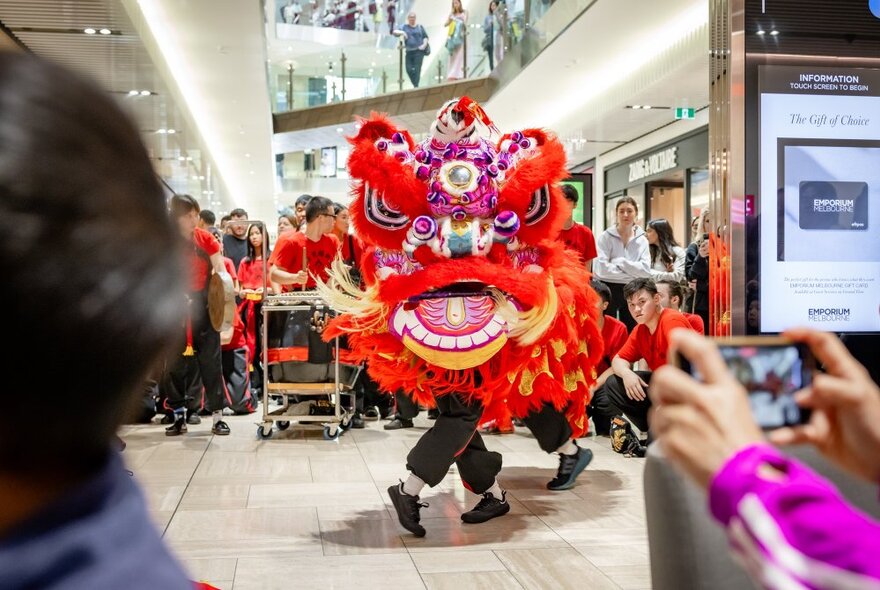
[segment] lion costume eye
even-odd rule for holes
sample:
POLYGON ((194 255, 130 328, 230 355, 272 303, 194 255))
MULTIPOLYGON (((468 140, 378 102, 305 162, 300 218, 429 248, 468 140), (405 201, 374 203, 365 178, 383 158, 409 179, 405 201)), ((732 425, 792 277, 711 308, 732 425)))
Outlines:
POLYGON ((380 227, 395 230, 404 229, 409 223, 409 217, 389 206, 382 195, 368 185, 370 184, 365 184, 365 189, 364 208, 367 219, 374 224, 380 227))
POLYGON ((550 193, 548 185, 545 185, 533 192, 528 209, 525 216, 525 224, 532 225, 538 222, 548 215, 550 207, 550 193))

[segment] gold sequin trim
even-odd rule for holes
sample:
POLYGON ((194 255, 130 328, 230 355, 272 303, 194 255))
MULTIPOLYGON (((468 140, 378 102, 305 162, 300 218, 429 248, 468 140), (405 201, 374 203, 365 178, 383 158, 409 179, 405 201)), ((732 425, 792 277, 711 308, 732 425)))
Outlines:
POLYGON ((555 358, 559 361, 563 356, 567 349, 566 343, 559 339, 550 340, 550 344, 553 349, 555 358))

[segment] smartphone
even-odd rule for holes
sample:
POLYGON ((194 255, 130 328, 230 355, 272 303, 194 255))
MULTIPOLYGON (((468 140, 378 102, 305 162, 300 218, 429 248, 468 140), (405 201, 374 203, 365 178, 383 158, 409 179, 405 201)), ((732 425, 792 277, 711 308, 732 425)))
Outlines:
MULTIPOLYGON (((758 337, 727 338, 714 340, 721 354, 733 375, 747 390, 753 416, 760 427, 766 430, 806 423, 809 418, 809 411, 798 406, 794 399, 793 394, 811 383, 816 361, 805 345, 779 337, 758 337)), ((699 373, 678 351, 672 351, 672 363, 701 381, 699 373)))

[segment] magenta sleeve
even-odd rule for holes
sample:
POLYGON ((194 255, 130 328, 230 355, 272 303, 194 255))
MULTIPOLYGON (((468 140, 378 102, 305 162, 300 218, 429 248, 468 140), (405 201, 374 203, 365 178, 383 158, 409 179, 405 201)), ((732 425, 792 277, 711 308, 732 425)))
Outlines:
POLYGON ((745 448, 728 460, 711 483, 709 497, 711 513, 725 527, 734 550, 745 563, 748 571, 763 585, 773 588, 780 580, 791 583, 791 587, 824 588, 880 588, 880 524, 849 505, 830 483, 800 463, 785 456, 769 445, 761 444, 745 448))

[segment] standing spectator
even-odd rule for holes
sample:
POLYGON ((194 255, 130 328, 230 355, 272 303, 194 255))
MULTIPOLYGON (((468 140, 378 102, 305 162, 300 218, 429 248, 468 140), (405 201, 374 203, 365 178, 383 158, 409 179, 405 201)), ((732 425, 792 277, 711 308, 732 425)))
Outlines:
POLYGON ((692 307, 690 311, 699 315, 703 318, 704 325, 711 328, 709 322, 709 235, 711 231, 711 220, 709 211, 707 207, 700 212, 698 224, 700 234, 695 242, 689 245, 686 252, 685 274, 693 293, 692 307))
POLYGON ((623 293, 624 285, 634 279, 649 276, 651 267, 649 243, 644 232, 636 223, 638 215, 638 204, 632 197, 626 196, 618 199, 615 210, 617 219, 615 224, 602 233, 597 242, 598 255, 593 266, 594 276, 605 283, 612 293, 612 301, 608 311, 609 315, 619 318, 631 333, 637 323, 628 312, 628 305, 623 293))
MULTIPOLYGON (((255 224, 248 227, 248 253, 239 266, 238 273, 241 286, 241 296, 242 302, 239 308, 239 315, 243 320, 246 346, 248 350, 247 360, 251 386, 258 397, 262 394, 263 376, 260 356, 262 349, 262 307, 264 295, 264 264, 268 264, 269 238, 264 228, 255 224)), ((270 293, 277 291, 270 283, 269 287, 270 293)))
POLYGON ((397 4, 397 0, 387 0, 386 4, 387 16, 387 20, 389 28, 389 32, 394 31, 396 26, 397 4))
POLYGON ((298 222, 296 214, 293 209, 286 207, 281 212, 278 219, 278 226, 277 233, 278 237, 290 231, 298 231, 298 222))
POLYGON ((243 209, 237 208, 230 212, 230 220, 229 224, 230 230, 223 238, 223 243, 225 255, 233 261, 236 269, 247 253, 247 241, 246 237, 248 225, 248 213, 243 209))
POLYGON ((648 240, 651 260, 650 276, 656 281, 665 280, 679 282, 685 280, 685 266, 686 252, 675 240, 672 227, 664 217, 647 222, 646 227, 646 236, 648 240))
POLYGON ((487 53, 490 71, 494 70, 495 64, 495 30, 498 25, 496 16, 497 4, 497 0, 491 0, 488 7, 488 12, 484 18, 483 27, 484 36, 482 42, 482 48, 487 53))
POLYGON ((572 185, 562 184, 561 189, 569 210, 568 218, 564 224, 559 236, 565 244, 566 248, 577 253, 587 269, 591 269, 592 261, 597 255, 595 240, 591 229, 574 221, 573 214, 579 199, 577 191, 572 185))
POLYGON ((405 49, 405 66, 407 74, 414 88, 419 87, 422 64, 426 53, 425 51, 428 45, 428 37, 424 28, 420 25, 416 25, 416 13, 410 12, 407 16, 407 23, 403 25, 401 29, 394 31, 394 34, 402 37, 405 49))
POLYGON ((451 11, 444 25, 447 27, 447 36, 446 47, 449 53, 449 58, 447 68, 447 81, 455 81, 464 78, 464 43, 466 32, 468 12, 462 6, 461 0, 452 0, 452 6, 451 11))
POLYGON ((695 331, 702 335, 705 334, 705 327, 702 319, 699 315, 687 312, 681 309, 684 303, 684 290, 681 283, 672 281, 665 279, 654 282, 660 297, 660 305, 665 308, 675 309, 682 313, 695 331))
POLYGON ((287 4, 281 8, 282 21, 287 24, 301 24, 300 20, 302 12, 302 8, 301 3, 297 0, 287 0, 287 4))
POLYGON ((220 228, 221 232, 225 235, 225 234, 229 233, 230 228, 229 227, 229 221, 231 220, 231 216, 227 214, 222 217, 220 223, 220 228))
POLYGON ((223 258, 224 265, 233 282, 233 286, 236 294, 240 291, 240 284, 238 279, 236 267, 233 261, 229 257, 225 256, 223 241, 223 236, 218 228, 210 227, 207 231, 212 234, 220 246, 220 253, 223 258))
POLYGON ((182 287, 174 234, 158 180, 138 133, 107 92, 65 70, 24 52, 1 52, 0 61, 0 261, 5 274, 2 301, 5 330, 17 343, 4 350, 7 363, 22 375, 47 375, 46 360, 51 359, 52 375, 77 375, 58 392, 47 379, 34 381, 30 394, 21 394, 15 386, 4 388, 0 435, 0 587, 7 589, 41 588, 153 590, 190 590, 194 587, 157 533, 136 478, 130 478, 118 453, 115 433, 149 370, 161 356, 184 316, 179 301, 182 287), (75 398, 63 411, 44 412, 47 403, 57 406, 75 398), (37 437, 33 425, 37 415, 42 427, 37 437))
POLYGON ((350 233, 350 217, 348 209, 344 206, 338 203, 334 203, 333 206, 336 219, 334 227, 331 233, 339 240, 341 257, 347 266, 359 273, 360 258, 363 251, 363 246, 361 242, 357 237, 350 233))
POLYGON ((296 200, 294 204, 294 210, 297 220, 295 226, 298 231, 303 231, 305 222, 305 213, 307 204, 312 198, 312 196, 307 194, 301 194, 296 200))
POLYGON ((202 210, 199 214, 199 220, 198 227, 206 230, 215 226, 216 220, 216 216, 213 211, 209 210, 202 210))

